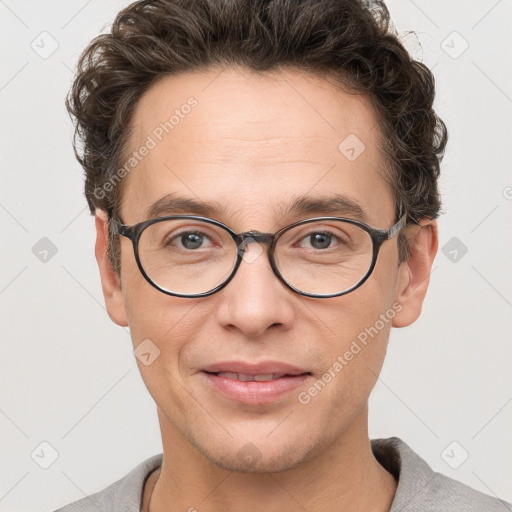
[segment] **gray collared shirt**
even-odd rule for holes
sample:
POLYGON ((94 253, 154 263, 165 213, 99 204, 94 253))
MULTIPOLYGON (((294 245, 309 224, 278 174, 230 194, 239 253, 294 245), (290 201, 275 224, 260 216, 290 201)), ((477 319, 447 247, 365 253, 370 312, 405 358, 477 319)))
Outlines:
MULTIPOLYGON (((387 439, 372 439, 371 445, 374 455, 381 465, 397 478, 398 486, 389 512, 512 512, 512 504, 479 492, 455 480, 436 472, 403 441, 395 436, 387 439)), ((157 454, 142 462, 122 478, 101 491, 59 509, 55 512, 124 512, 140 512, 145 481, 151 472, 162 464, 162 454, 157 454)))

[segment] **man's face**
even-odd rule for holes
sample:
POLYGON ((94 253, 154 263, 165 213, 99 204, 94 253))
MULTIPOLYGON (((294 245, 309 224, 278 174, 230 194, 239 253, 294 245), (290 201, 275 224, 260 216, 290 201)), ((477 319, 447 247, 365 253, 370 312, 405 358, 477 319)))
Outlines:
MULTIPOLYGON (((383 244, 373 274, 362 286, 347 295, 325 299, 305 298, 288 289, 272 272, 264 245, 249 244, 246 255, 262 253, 241 263, 236 275, 226 287, 211 296, 191 299, 169 296, 150 286, 137 268, 130 241, 121 236, 121 310, 110 314, 120 323, 129 325, 135 347, 148 338, 161 352, 148 367, 138 362, 143 379, 157 405, 164 439, 193 447, 219 466, 236 470, 279 471, 326 453, 340 438, 366 434, 367 400, 383 364, 393 311, 404 272, 398 262, 397 237, 383 244), (298 368, 302 374, 289 391, 260 399, 258 395, 235 397, 225 393, 205 370, 219 363, 248 365, 283 363, 298 368), (331 381, 311 392, 310 388, 330 369, 331 381), (383 313, 388 320, 378 322, 383 313)), ((227 70, 167 76, 152 86, 139 101, 133 119, 134 130, 130 142, 131 152, 144 145, 150 135, 157 143, 124 180, 120 217, 128 225, 148 219, 148 208, 166 194, 219 204, 224 210, 210 215, 238 232, 253 230, 272 232, 301 219, 325 215, 352 217, 348 211, 282 215, 296 197, 323 198, 338 194, 358 203, 366 213, 368 225, 387 230, 394 222, 395 206, 390 188, 384 177, 384 160, 377 146, 379 134, 377 119, 366 97, 346 94, 328 82, 289 71, 259 76, 227 70), (193 96, 198 103, 159 142, 153 131, 193 96), (340 143, 350 135, 352 144, 359 139, 364 145, 352 152, 340 143)), ((168 211, 161 215, 198 212, 168 211)), ((256 389, 269 383, 251 383, 256 389)))

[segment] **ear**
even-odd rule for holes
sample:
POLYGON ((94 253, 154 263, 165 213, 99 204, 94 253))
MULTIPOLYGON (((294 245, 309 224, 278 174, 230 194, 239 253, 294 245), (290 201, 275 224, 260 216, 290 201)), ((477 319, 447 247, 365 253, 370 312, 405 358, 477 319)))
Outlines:
POLYGON ((419 226, 413 225, 408 227, 406 233, 410 254, 408 260, 400 263, 396 299, 403 307, 395 316, 392 323, 393 327, 405 327, 416 321, 421 312, 423 303, 429 284, 432 265, 438 249, 438 236, 437 221, 428 219, 419 226))
POLYGON ((95 209, 95 216, 96 238, 95 254, 99 269, 103 293, 108 314, 112 321, 118 325, 124 327, 128 325, 124 299, 121 289, 119 277, 114 271, 109 261, 107 252, 108 242, 108 217, 106 211, 95 209))

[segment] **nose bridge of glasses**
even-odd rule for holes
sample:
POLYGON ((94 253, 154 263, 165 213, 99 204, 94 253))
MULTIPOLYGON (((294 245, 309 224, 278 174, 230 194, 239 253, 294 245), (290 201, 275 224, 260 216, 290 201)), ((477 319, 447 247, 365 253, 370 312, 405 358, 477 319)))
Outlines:
POLYGON ((253 230, 238 234, 236 241, 239 248, 243 250, 248 243, 262 243, 267 245, 271 244, 273 240, 275 235, 254 230, 253 230))

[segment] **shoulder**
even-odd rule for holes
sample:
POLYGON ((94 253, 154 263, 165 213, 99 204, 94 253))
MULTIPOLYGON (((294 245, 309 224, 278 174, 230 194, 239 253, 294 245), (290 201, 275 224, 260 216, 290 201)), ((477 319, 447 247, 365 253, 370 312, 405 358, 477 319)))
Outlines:
POLYGON ((512 512, 512 504, 478 491, 458 481, 437 472, 433 472, 433 477, 425 492, 425 499, 431 502, 431 509, 438 511, 456 511, 458 510, 466 512, 512 512))
POLYGON ((454 479, 432 470, 430 466, 402 440, 396 437, 384 439, 375 439, 371 441, 372 450, 378 462, 394 476, 399 481, 390 512, 490 512, 512 512, 512 505, 495 497, 480 492, 454 479))
POLYGON ((90 495, 56 510, 55 512, 98 512, 99 509, 103 512, 112 512, 121 510, 124 512, 140 512, 141 500, 145 481, 151 472, 161 465, 162 461, 162 454, 158 454, 146 459, 130 471, 127 475, 113 483, 101 491, 90 495))

